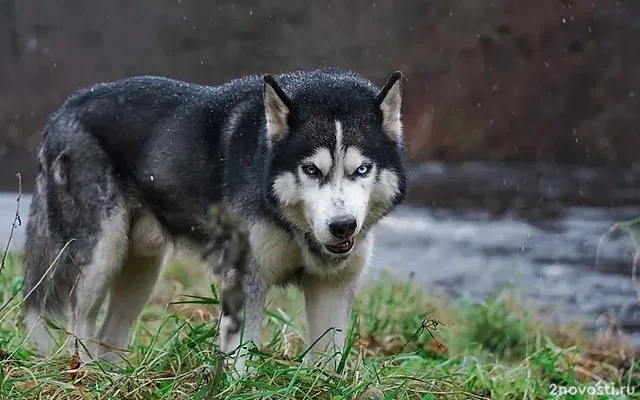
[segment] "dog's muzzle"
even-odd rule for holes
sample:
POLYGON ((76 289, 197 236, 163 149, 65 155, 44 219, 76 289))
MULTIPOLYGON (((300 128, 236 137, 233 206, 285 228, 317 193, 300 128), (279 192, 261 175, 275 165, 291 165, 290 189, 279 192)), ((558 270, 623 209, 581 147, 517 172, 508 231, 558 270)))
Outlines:
POLYGON ((326 244, 324 246, 330 253, 337 254, 346 254, 354 247, 354 241, 353 237, 357 227, 357 222, 354 217, 347 216, 337 218, 329 224, 329 229, 333 237, 337 239, 336 243, 326 244))

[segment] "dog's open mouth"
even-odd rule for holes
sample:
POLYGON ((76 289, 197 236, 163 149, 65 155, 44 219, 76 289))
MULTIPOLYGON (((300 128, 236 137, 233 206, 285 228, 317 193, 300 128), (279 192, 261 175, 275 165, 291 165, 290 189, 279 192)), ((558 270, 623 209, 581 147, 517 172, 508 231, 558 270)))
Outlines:
POLYGON ((336 254, 341 254, 348 253, 352 248, 354 244, 354 240, 350 239, 337 244, 331 245, 325 245, 325 248, 330 252, 336 254))

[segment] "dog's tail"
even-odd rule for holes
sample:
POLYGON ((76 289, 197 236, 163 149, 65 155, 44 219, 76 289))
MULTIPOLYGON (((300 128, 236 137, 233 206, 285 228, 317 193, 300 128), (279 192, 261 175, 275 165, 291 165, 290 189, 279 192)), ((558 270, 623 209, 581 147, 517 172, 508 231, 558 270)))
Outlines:
POLYGON ((29 340, 42 354, 50 354, 55 346, 54 333, 49 322, 59 326, 64 317, 68 303, 67 284, 56 278, 56 262, 58 247, 52 239, 49 209, 47 194, 48 179, 49 171, 57 171, 65 165, 57 165, 65 158, 58 157, 54 163, 48 169, 44 159, 39 154, 40 171, 37 177, 36 186, 29 210, 28 222, 26 227, 23 292, 24 298, 25 322, 28 333, 29 340))

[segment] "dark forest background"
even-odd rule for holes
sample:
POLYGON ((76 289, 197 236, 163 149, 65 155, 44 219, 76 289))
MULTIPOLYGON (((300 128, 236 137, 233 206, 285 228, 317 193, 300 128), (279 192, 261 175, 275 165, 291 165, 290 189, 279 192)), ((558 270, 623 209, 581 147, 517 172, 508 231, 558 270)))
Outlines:
POLYGON ((229 1, 184 0, 129 1, 35 0, 0 0, 0 189, 15 189, 15 172, 22 172, 28 189, 35 173, 34 151, 47 115, 58 107, 67 95, 83 85, 141 74, 158 74, 205 84, 217 84, 240 75, 334 66, 354 69, 382 85, 392 71, 400 69, 406 75, 404 113, 412 161, 439 160, 449 162, 475 160, 627 165, 640 161, 640 137, 637 132, 640 73, 640 2, 629 0, 464 0, 332 1, 239 0, 229 1))

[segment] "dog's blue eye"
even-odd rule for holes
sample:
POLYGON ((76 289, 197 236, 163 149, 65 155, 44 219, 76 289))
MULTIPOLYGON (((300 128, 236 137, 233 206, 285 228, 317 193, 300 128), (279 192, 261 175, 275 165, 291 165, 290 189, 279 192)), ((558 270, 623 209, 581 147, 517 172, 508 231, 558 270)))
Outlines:
POLYGON ((307 165, 302 166, 302 171, 307 175, 312 176, 316 176, 320 175, 320 171, 315 165, 311 164, 307 165))
POLYGON ((363 176, 367 175, 370 171, 372 167, 371 164, 361 164, 356 171, 356 175, 359 176, 363 176))

